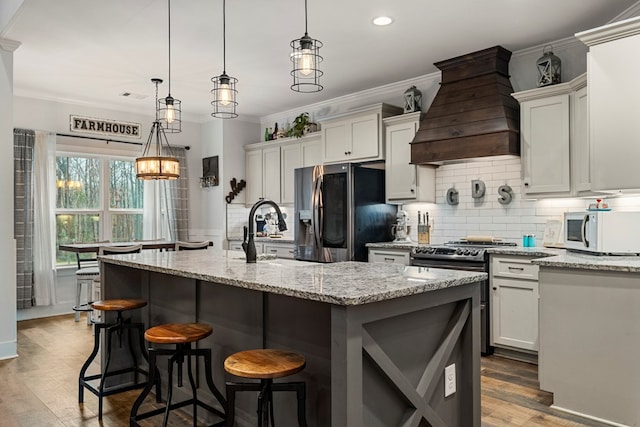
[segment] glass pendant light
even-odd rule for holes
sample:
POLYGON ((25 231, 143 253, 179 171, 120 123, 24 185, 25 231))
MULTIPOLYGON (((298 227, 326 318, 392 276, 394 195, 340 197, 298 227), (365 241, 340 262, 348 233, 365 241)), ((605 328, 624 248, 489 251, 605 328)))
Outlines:
POLYGON ((318 40, 313 39, 308 35, 307 26, 307 0, 305 0, 305 34, 299 39, 292 40, 290 44, 293 50, 290 58, 293 64, 293 70, 291 71, 294 81, 291 87, 292 91, 309 93, 322 91, 323 87, 320 83, 320 78, 324 73, 318 68, 323 59, 319 52, 320 48, 324 45, 318 40))
MULTIPOLYGON (((152 180, 177 179, 180 175, 180 167, 179 160, 173 154, 161 122, 158 115, 158 109, 156 108, 156 118, 152 125, 148 139, 145 145, 141 156, 135 159, 136 178, 143 180, 152 180)), ((156 85, 156 107, 158 104, 158 86, 163 80, 154 77, 151 81, 156 85)))
POLYGON ((236 87, 237 79, 226 74, 226 0, 223 0, 223 73, 218 76, 214 76, 211 80, 214 86, 211 92, 213 95, 213 100, 211 103, 214 111, 210 114, 214 117, 224 119, 235 118, 239 115, 236 112, 237 103, 236 99, 237 93, 236 87))
POLYGON ((168 92, 168 96, 157 101, 157 116, 165 131, 169 133, 177 133, 181 132, 181 101, 172 97, 171 94, 171 0, 168 0, 168 92))

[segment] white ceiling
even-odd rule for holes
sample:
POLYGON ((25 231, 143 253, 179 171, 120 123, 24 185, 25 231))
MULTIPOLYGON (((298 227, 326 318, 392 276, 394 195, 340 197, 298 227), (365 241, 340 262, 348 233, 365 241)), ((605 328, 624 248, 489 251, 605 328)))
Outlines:
MULTIPOLYGON (((308 0, 308 33, 323 42, 323 91, 311 94, 291 92, 290 40, 304 35, 304 0, 227 0, 227 73, 238 79, 238 111, 241 116, 254 118, 292 109, 363 90, 420 76, 437 71, 432 63, 496 45, 515 51, 568 37, 577 32, 605 24, 635 4, 634 0, 308 0), (370 21, 380 14, 394 18, 394 24, 377 28, 370 21)), ((0 36, 23 43, 14 53, 14 95, 123 109, 134 112, 153 111, 155 89, 150 79, 155 76, 166 80, 159 89, 160 97, 166 96, 168 67, 168 0, 24 0, 23 6, 0 36), (144 95, 144 99, 120 96, 123 92, 144 95)), ((171 95, 183 102, 183 119, 201 121, 209 119, 211 77, 222 73, 222 0, 174 0, 171 5, 171 95)))

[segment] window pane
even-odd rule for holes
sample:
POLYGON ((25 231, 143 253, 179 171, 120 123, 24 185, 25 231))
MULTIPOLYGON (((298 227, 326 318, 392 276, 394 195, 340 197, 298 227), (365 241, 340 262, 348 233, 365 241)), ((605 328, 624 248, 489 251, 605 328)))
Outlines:
MULTIPOLYGON (((100 219, 99 213, 93 214, 56 214, 56 238, 57 244, 88 242, 92 242, 99 241, 100 219)), ((57 250, 56 255, 57 264, 76 264, 76 256, 74 253, 57 250)))
POLYGON ((111 217, 112 219, 112 240, 115 242, 129 242, 135 240, 142 239, 143 219, 142 213, 136 214, 127 213, 129 214, 112 213, 111 217))
POLYGON ((143 181, 136 179, 134 161, 110 160, 110 208, 121 209, 143 209, 143 181))
POLYGON ((91 158, 57 156, 56 161, 57 192, 56 199, 56 208, 79 209, 96 209, 100 207, 100 163, 99 159, 91 158))

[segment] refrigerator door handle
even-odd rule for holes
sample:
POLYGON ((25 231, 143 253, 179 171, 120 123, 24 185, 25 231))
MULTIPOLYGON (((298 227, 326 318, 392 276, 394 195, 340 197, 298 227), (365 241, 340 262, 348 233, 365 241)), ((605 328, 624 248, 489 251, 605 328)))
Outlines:
POLYGON ((322 192, 322 174, 316 178, 314 185, 313 198, 313 215, 314 247, 316 254, 320 254, 322 248, 321 244, 323 231, 322 227, 323 221, 322 192))

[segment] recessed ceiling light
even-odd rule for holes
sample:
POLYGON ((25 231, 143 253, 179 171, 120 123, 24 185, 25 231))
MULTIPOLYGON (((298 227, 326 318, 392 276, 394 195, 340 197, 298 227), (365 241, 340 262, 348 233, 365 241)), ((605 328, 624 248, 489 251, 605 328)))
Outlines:
POLYGON ((378 26, 385 26, 390 24, 394 21, 389 17, 385 16, 382 16, 375 18, 373 21, 374 24, 378 26))

